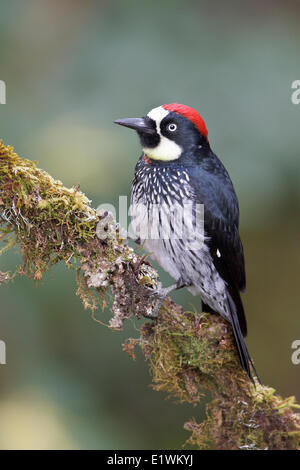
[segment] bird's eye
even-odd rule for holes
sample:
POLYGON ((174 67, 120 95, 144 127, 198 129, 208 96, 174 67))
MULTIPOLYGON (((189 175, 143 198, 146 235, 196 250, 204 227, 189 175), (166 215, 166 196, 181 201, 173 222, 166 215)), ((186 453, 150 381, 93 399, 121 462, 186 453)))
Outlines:
POLYGON ((173 132, 177 129, 177 125, 174 123, 170 123, 168 126, 168 130, 172 132, 173 132))

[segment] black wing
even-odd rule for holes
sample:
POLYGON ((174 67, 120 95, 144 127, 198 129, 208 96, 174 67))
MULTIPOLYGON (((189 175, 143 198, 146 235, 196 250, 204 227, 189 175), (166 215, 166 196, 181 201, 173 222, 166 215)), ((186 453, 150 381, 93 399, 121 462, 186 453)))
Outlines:
POLYGON ((205 218, 204 222, 205 232, 209 238, 208 243, 210 248, 210 252, 216 268, 221 276, 228 284, 232 284, 240 291, 244 291, 246 286, 245 271, 245 266, 243 248, 239 235, 238 228, 235 224, 231 224, 222 218, 215 217, 210 211, 203 209, 205 210, 204 214, 205 218))
POLYGON ((195 198, 198 203, 204 204, 204 228, 213 262, 217 270, 226 283, 229 292, 236 305, 237 312, 242 332, 246 336, 247 329, 245 316, 239 292, 245 290, 246 285, 244 256, 242 243, 240 239, 238 228, 239 222, 239 212, 238 201, 231 181, 227 172, 216 156, 214 172, 199 167, 193 181, 193 186, 195 193, 195 198))

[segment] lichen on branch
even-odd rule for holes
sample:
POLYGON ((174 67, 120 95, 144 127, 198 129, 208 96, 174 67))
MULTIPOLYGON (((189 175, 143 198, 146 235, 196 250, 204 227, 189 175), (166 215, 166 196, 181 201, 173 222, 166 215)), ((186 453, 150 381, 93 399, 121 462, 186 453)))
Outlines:
MULTIPOLYGON (((17 245, 22 253, 23 263, 12 273, 0 271, 0 284, 8 282, 17 275, 24 275, 38 282, 49 268, 59 262, 76 271, 77 291, 85 307, 93 311, 100 306, 106 306, 106 294, 110 288, 113 294, 111 328, 122 328, 124 321, 134 315, 138 317, 151 315, 155 303, 149 294, 149 289, 155 289, 160 285, 158 274, 145 258, 128 246, 122 238, 117 224, 110 214, 94 210, 86 196, 76 187, 68 189, 44 171, 38 168, 35 163, 20 157, 9 147, 0 142, 0 239, 2 247, 0 253, 17 245)), ((271 388, 257 384, 253 386, 239 365, 230 325, 219 316, 184 311, 181 307, 166 298, 157 320, 145 323, 141 328, 139 339, 129 339, 123 347, 133 358, 136 345, 141 348, 149 364, 153 378, 153 389, 166 391, 169 395, 181 402, 199 403, 206 391, 214 397, 207 407, 207 419, 199 424, 193 419, 186 423, 184 428, 192 433, 188 442, 199 448, 232 449, 296 449, 300 447, 300 419, 294 408, 299 408, 292 396, 284 400, 271 388)))
POLYGON ((41 279, 45 271, 58 262, 64 262, 68 268, 77 268, 78 293, 81 297, 85 307, 95 310, 100 301, 104 301, 107 288, 111 287, 115 295, 112 311, 113 315, 110 323, 112 327, 121 328, 124 320, 134 312, 139 316, 147 312, 151 314, 152 305, 144 285, 155 289, 158 285, 158 275, 148 262, 144 260, 125 244, 119 234, 118 226, 109 213, 99 212, 90 207, 90 202, 77 186, 68 190, 60 181, 55 180, 46 172, 37 168, 35 163, 19 157, 11 147, 5 147, 1 141, 0 146, 0 215, 1 237, 4 244, 2 251, 18 245, 22 252, 23 262, 12 275, 23 274, 37 281, 41 279))

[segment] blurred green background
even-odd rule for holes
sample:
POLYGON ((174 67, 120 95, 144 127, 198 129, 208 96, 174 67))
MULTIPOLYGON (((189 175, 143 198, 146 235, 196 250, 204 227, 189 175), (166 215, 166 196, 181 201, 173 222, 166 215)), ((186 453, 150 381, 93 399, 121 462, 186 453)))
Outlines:
MULTIPOLYGON (((7 85, 7 105, 0 105, 1 137, 22 155, 39 161, 39 165, 70 187, 79 183, 96 208, 102 202, 117 204, 119 195, 129 194, 134 165, 140 153, 139 141, 134 134, 111 124, 117 118, 141 116, 160 104, 176 101, 195 107, 206 120, 212 147, 230 172, 240 200, 242 237, 245 249, 248 285, 244 300, 249 326, 248 346, 264 383, 274 386, 281 395, 296 395, 300 401, 300 367, 291 363, 291 341, 300 339, 299 302, 300 261, 299 238, 300 161, 299 146, 300 107, 291 103, 291 82, 300 78, 299 57, 300 44, 299 21, 300 5, 298 1, 213 2, 209 1, 134 1, 14 0, 2 2, 0 18, 0 77, 7 85)), ((148 368, 140 354, 135 363, 122 351, 121 344, 128 336, 137 336, 137 322, 129 321, 123 332, 113 332, 93 321, 75 295, 74 273, 58 265, 37 287, 24 277, 1 287, 0 337, 7 345, 7 365, 0 366, 0 448, 43 448, 102 449, 179 448, 188 436, 181 426, 192 416, 202 420, 204 408, 173 404, 165 395, 151 390, 148 368)), ((183 291, 171 296, 188 308, 201 306, 200 300, 183 291)), ((10 252, 0 258, 0 270, 12 269, 21 256, 10 252)), ((110 311, 96 314, 107 324, 110 311)), ((166 275, 162 275, 164 283, 170 282, 166 275)))

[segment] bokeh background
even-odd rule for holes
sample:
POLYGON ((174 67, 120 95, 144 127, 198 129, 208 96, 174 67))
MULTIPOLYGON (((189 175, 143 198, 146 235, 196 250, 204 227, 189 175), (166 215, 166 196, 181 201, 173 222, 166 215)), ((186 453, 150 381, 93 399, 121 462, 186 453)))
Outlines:
MULTIPOLYGON (((291 103, 291 82, 300 78, 299 55, 300 46, 299 23, 300 5, 298 1, 184 1, 136 1, 13 0, 1 3, 0 28, 0 78, 7 84, 7 105, 0 105, 1 137, 24 156, 38 161, 39 165, 70 187, 79 183, 96 208, 102 202, 117 204, 119 195, 129 194, 133 170, 140 151, 138 140, 134 133, 111 124, 116 118, 141 116, 160 104, 175 101, 194 106, 206 120, 211 144, 230 172, 240 200, 242 237, 245 249, 248 285, 244 299, 249 325, 248 345, 264 383, 274 386, 281 395, 296 395, 300 401, 300 367, 291 363, 291 342, 300 338, 300 251, 299 247, 300 151, 299 138, 300 106, 291 103)), ((137 336, 137 322, 129 321, 123 332, 112 332, 94 321, 75 295, 74 273, 57 265, 37 287, 29 279, 21 278, 1 287, 0 337, 7 344, 7 365, 0 366, 0 448, 97 449, 179 448, 188 436, 181 426, 192 416, 202 420, 204 408, 173 404, 164 394, 151 391, 148 368, 140 354, 135 363, 122 351, 121 344, 128 336, 137 336)), ((172 296, 188 308, 201 308, 200 300, 182 291, 172 296)), ((21 258, 16 251, 0 257, 0 270, 12 269, 21 258)), ((107 323, 110 313, 97 311, 98 318, 107 323)), ((162 274, 163 283, 170 281, 162 274)))

